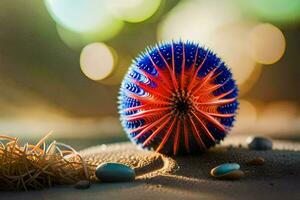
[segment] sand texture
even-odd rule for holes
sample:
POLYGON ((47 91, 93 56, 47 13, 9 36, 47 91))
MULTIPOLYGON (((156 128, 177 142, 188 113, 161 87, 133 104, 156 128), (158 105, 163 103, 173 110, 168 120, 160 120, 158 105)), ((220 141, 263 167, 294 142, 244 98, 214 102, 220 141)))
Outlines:
POLYGON ((89 163, 99 164, 103 162, 120 162, 128 165, 134 168, 137 174, 137 180, 130 183, 101 183, 93 184, 90 189, 84 190, 77 190, 70 186, 61 186, 43 190, 44 191, 22 192, 17 193, 9 192, 1 192, 0 199, 43 199, 47 200, 106 199, 112 200, 117 199, 152 199, 231 199, 300 199, 300 143, 274 140, 274 150, 270 151, 256 151, 248 150, 245 145, 245 137, 232 137, 227 139, 223 144, 200 155, 187 156, 169 157, 153 152, 146 151, 139 149, 131 143, 123 143, 93 147, 82 151, 81 154, 89 163), (245 177, 241 180, 235 181, 217 180, 209 175, 210 169, 222 163, 228 162, 236 162, 240 164, 242 169, 245 173, 245 177), (252 166, 245 164, 249 161, 259 156, 265 158, 265 164, 261 166, 252 166))

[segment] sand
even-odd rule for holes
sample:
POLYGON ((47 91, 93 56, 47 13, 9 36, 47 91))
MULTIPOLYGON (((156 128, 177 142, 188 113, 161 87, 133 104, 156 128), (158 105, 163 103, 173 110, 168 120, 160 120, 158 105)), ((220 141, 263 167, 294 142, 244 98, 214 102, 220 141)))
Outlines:
POLYGON ((129 165, 134 168, 137 174, 137 180, 130 183, 101 183, 93 184, 90 189, 84 190, 79 190, 75 189, 71 186, 59 186, 41 191, 21 192, 1 192, 0 199, 5 199, 24 200, 34 199, 57 200, 106 199, 112 200, 117 199, 123 199, 127 200, 132 199, 204 199, 300 199, 300 143, 278 140, 274 140, 274 150, 270 151, 252 151, 247 149, 245 145, 245 137, 232 137, 227 139, 223 144, 200 155, 172 157, 167 157, 158 153, 146 151, 139 149, 131 143, 121 143, 110 145, 104 145, 90 148, 82 151, 81 153, 85 159, 89 162, 98 164, 104 162, 120 162, 129 165), (242 180, 235 181, 217 180, 209 175, 210 169, 222 163, 235 162, 240 163, 241 169, 245 172, 245 176, 242 180), (245 163, 250 160, 258 156, 265 158, 265 164, 261 166, 250 166, 245 163))

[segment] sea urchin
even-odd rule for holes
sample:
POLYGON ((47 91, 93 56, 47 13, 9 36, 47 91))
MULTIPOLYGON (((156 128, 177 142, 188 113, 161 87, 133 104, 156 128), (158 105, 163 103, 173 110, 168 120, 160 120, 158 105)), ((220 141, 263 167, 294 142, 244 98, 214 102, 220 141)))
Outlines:
POLYGON ((159 44, 152 48, 147 48, 133 63, 125 76, 121 85, 119 100, 119 109, 122 125, 131 140, 145 148, 149 148, 166 154, 191 153, 203 151, 219 142, 224 138, 232 126, 238 105, 237 97, 238 89, 230 71, 226 66, 224 62, 211 51, 195 43, 178 41, 159 44))

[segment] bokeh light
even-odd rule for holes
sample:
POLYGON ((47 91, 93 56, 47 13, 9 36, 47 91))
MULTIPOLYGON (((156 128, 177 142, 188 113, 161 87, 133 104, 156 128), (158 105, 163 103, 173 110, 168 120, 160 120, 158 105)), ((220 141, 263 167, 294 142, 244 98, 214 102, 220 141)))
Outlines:
POLYGON ((106 8, 106 0, 89 0, 91 1, 79 0, 74 1, 72 0, 44 0, 47 8, 55 22, 65 29, 60 29, 59 33, 63 40, 73 40, 65 38, 71 37, 71 38, 79 34, 84 40, 103 41, 109 39, 113 37, 121 30, 123 26, 123 22, 118 19, 113 17, 106 8))
POLYGON ((109 8, 115 17, 117 17, 125 21, 135 23, 143 21, 151 17, 158 9, 161 3, 161 0, 125 0, 127 1, 121 0, 115 0, 109 2, 108 5, 109 8))
POLYGON ((85 46, 85 42, 83 38, 82 34, 71 31, 63 27, 58 24, 56 26, 57 32, 60 37, 65 44, 71 48, 77 50, 75 49, 80 49, 85 46))
POLYGON ((166 15, 164 20, 160 23, 158 27, 158 31, 157 35, 159 40, 165 40, 178 39, 191 40, 199 42, 207 45, 209 42, 211 33, 215 31, 219 27, 223 25, 237 20, 240 18, 240 14, 234 6, 230 0, 220 1, 215 0, 207 1, 200 0, 196 1, 192 0, 190 1, 182 1, 166 15))
POLYGON ((243 11, 246 15, 251 16, 254 18, 258 18, 267 21, 282 24, 295 24, 300 21, 300 1, 298 0, 235 0, 241 7, 243 11))
POLYGON ((132 58, 126 52, 118 51, 118 62, 111 73, 108 77, 102 80, 98 81, 100 83, 104 85, 120 85, 120 84, 124 77, 132 61, 132 58))
POLYGON ((210 47, 216 52, 220 55, 225 62, 231 69, 234 77, 237 81, 238 85, 241 86, 241 90, 243 89, 242 85, 243 86, 252 74, 254 70, 256 65, 256 61, 250 56, 247 47, 247 38, 249 31, 253 25, 252 23, 238 22, 234 23, 227 24, 217 29, 211 36, 210 47))
POLYGON ((93 80, 98 81, 107 78, 112 72, 114 68, 116 61, 114 53, 112 49, 103 43, 92 43, 83 48, 83 49, 80 56, 80 64, 82 72, 89 78, 93 80))
POLYGON ((57 24, 57 32, 60 37, 63 41, 68 46, 73 49, 80 49, 86 45, 90 43, 109 40, 114 37, 119 32, 121 27, 117 24, 112 25, 110 28, 105 31, 95 32, 78 33, 67 29, 57 24))
POLYGON ((280 29, 270 24, 266 23, 262 24, 260 24, 253 28, 253 29, 249 35, 249 49, 253 58, 258 62, 264 64, 272 64, 278 61, 283 55, 285 51, 285 47, 286 45, 284 36, 280 29))

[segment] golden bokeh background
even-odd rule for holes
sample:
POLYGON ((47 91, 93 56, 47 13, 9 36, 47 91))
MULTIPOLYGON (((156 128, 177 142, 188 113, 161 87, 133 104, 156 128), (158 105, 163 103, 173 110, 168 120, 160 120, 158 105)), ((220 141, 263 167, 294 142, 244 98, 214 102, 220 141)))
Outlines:
POLYGON ((68 141, 80 148, 93 144, 126 140, 118 119, 117 106, 117 99, 120 83, 133 58, 147 46, 160 41, 178 39, 195 41, 215 51, 227 64, 231 69, 240 89, 240 110, 232 134, 263 134, 274 137, 300 138, 300 116, 299 109, 300 95, 299 91, 300 83, 300 38, 300 3, 296 0, 255 0, 251 1, 243 0, 154 0, 150 1, 146 0, 75 0, 32 0, 28 1, 18 0, 1 0, 0 5, 0 127, 1 133, 28 139, 40 136, 51 130, 55 131, 53 137, 68 141))

